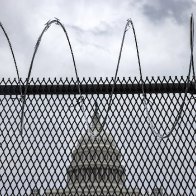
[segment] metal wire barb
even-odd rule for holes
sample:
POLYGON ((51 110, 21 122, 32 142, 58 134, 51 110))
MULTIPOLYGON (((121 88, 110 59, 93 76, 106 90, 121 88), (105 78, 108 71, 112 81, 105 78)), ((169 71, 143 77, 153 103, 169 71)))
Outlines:
POLYGON ((19 87, 21 98, 22 96, 22 88, 20 80, 20 77, 17 64, 13 49, 11 43, 11 42, 7 33, 2 23, 0 21, 0 27, 2 30, 6 38, 11 52, 14 63, 17 76, 19 87))
POLYGON ((85 110, 83 104, 84 99, 83 98, 82 93, 81 95, 80 83, 77 70, 75 59, 73 51, 69 37, 67 32, 64 26, 60 21, 58 18, 54 18, 56 19, 50 20, 46 23, 44 28, 41 33, 36 43, 31 61, 27 78, 25 88, 24 95, 21 97, 23 98, 21 112, 21 124, 20 129, 21 135, 22 135, 24 120, 24 112, 26 101, 26 96, 29 83, 29 82, 31 75, 32 70, 35 57, 41 42, 42 38, 44 34, 50 27, 53 24, 59 25, 63 31, 67 39, 71 54, 74 68, 76 79, 77 79, 78 91, 80 95, 79 99, 78 99, 81 104, 81 108, 84 114, 85 120, 88 125, 87 119, 85 115, 85 110))
MULTIPOLYGON (((193 15, 192 13, 190 20, 190 42, 191 54, 189 68, 187 79, 186 86, 184 94, 185 94, 181 105, 172 127, 170 131, 167 134, 163 135, 156 131, 156 128, 152 120, 151 120, 149 111, 147 107, 149 103, 153 104, 152 103, 147 97, 146 95, 144 85, 145 87, 145 83, 143 79, 141 64, 139 51, 136 34, 135 30, 134 25, 131 19, 128 19, 126 24, 125 27, 121 44, 118 60, 114 78, 114 82, 110 96, 110 99, 108 105, 108 110, 106 114, 106 116, 104 120, 104 125, 111 106, 112 101, 112 97, 116 83, 117 75, 119 70, 120 62, 124 44, 125 38, 127 32, 130 28, 131 27, 133 32, 135 43, 137 54, 138 64, 140 76, 140 80, 142 84, 142 90, 143 102, 144 104, 147 117, 147 121, 151 130, 159 139, 163 139, 169 137, 170 135, 173 131, 178 123, 181 116, 187 95, 189 86, 190 86, 191 81, 190 80, 191 68, 193 72, 193 79, 196 81, 195 76, 194 65, 193 49, 194 45, 194 20, 193 15)), ((195 86, 196 84, 196 82, 195 81, 195 86)))

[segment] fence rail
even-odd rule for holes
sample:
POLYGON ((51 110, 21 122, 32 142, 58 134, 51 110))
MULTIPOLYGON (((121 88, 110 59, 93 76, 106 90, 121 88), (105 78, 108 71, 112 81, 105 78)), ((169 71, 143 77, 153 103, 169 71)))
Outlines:
MULTIPOLYGON (((108 84, 96 84, 97 79, 94 80, 89 78, 88 83, 80 85, 81 93, 86 94, 109 94, 112 90, 112 86, 115 85, 114 94, 125 94, 123 93, 132 94, 138 94, 142 93, 142 85, 138 82, 140 81, 135 79, 136 83, 131 83, 133 82, 130 78, 128 81, 124 80, 120 81, 120 84, 113 84, 113 79, 110 80, 106 79, 108 84)), ((151 81, 147 78, 145 81, 144 88, 146 93, 184 93, 187 85, 188 85, 188 93, 192 94, 196 94, 196 86, 195 82, 191 81, 190 84, 185 83, 185 80, 181 78, 182 81, 175 82, 178 80, 177 78, 173 80, 171 78, 167 83, 165 78, 161 80, 160 78, 154 79, 151 81)), ((41 83, 38 79, 33 85, 29 85, 27 90, 27 94, 31 95, 36 94, 78 94, 78 88, 76 84, 61 84, 64 82, 60 82, 60 84, 52 84, 48 81, 44 81, 41 85, 35 83, 41 83), (47 82, 49 84, 43 84, 47 82)), ((8 84, 0 84, 0 95, 19 95, 21 94, 19 85, 13 84, 12 85, 8 84)), ((25 90, 24 80, 22 83, 22 92, 26 91, 25 90)), ((85 79, 82 79, 83 83, 84 83, 85 79)), ((14 83, 17 83, 16 79, 14 83)))

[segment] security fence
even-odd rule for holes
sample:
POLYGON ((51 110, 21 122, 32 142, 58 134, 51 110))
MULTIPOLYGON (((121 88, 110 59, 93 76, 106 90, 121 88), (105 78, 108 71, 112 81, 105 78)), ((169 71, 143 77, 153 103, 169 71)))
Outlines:
MULTIPOLYGON (((0 138, 0 191, 1 195, 196 195, 195 183, 196 179, 195 168, 196 156, 195 151, 196 131, 196 106, 195 102, 196 90, 195 83, 186 84, 185 78, 161 78, 146 78, 144 88, 146 93, 146 97, 142 95, 142 83, 135 78, 118 79, 114 87, 113 95, 110 94, 113 86, 113 79, 89 79, 82 79, 80 83, 82 98, 78 92, 77 83, 73 79, 59 80, 30 80, 25 101, 23 125, 21 126, 21 109, 24 102, 21 96, 19 83, 15 80, 1 80, 0 85, 0 123, 1 127, 0 138), (184 93, 186 89, 188 94, 184 93)), ((24 84, 21 80, 23 93, 24 91, 24 84)))

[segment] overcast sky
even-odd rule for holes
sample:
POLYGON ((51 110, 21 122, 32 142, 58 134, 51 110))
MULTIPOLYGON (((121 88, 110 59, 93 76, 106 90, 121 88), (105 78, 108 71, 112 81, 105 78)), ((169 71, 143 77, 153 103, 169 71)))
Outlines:
MULTIPOLYGON (((191 13, 196 14, 196 0, 139 0, 101 0, 97 1, 89 0, 57 0, 53 1, 45 0, 40 1, 36 0, 22 0, 18 1, 4 0, 0 0, 0 20, 3 24, 9 36, 12 43, 21 77, 27 77, 27 75, 35 44, 46 22, 55 17, 59 18, 64 25, 69 35, 72 44, 78 70, 79 77, 100 77, 113 76, 115 71, 124 27, 128 18, 132 19, 134 23, 137 35, 143 72, 144 76, 176 76, 187 76, 190 52, 189 39, 189 22, 191 13)), ((53 25, 45 34, 34 62, 34 66, 32 72, 32 77, 75 77, 73 66, 68 45, 62 30, 59 26, 53 25)), ((127 34, 125 46, 123 52, 119 73, 119 77, 138 76, 138 69, 136 51, 132 32, 130 28, 127 34)), ((16 73, 7 42, 1 30, 0 32, 0 77, 16 77, 16 73)))

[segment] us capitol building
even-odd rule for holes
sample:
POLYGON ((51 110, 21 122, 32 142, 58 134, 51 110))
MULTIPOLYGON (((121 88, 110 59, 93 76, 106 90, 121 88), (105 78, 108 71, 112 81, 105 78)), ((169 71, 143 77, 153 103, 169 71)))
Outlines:
MULTIPOLYGON (((102 125, 100 122, 100 116, 98 112, 98 107, 96 103, 96 107, 88 133, 86 133, 80 137, 78 143, 76 147, 72 153, 72 160, 67 170, 67 180, 66 178, 67 185, 64 189, 52 190, 47 190, 44 195, 51 196, 114 196, 138 196, 142 195, 138 189, 128 189, 125 184, 126 178, 125 180, 126 174, 125 167, 121 163, 122 155, 112 135, 103 129, 102 125)), ((154 188, 151 194, 146 194, 153 196, 163 196, 162 188, 154 188)), ((39 196, 39 191, 33 190, 31 196, 39 196)))
POLYGON ((80 137, 77 146, 72 153, 72 160, 67 170, 67 186, 65 189, 57 190, 50 190, 46 191, 46 195, 52 195, 50 196, 58 195, 75 196, 73 195, 84 196, 103 196, 107 195, 114 196, 132 195, 139 196, 139 190, 132 190, 128 189, 125 185, 125 167, 121 163, 122 154, 118 149, 115 141, 112 135, 107 132, 103 130, 99 115, 97 105, 95 111, 90 128, 89 133, 86 133, 80 137))

